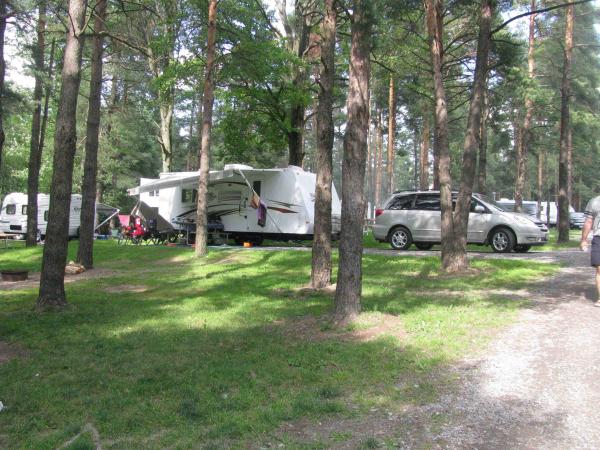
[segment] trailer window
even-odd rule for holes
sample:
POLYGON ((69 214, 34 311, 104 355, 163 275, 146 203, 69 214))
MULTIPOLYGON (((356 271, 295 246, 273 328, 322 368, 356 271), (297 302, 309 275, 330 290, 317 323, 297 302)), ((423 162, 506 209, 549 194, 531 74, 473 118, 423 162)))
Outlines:
POLYGON ((182 189, 182 195, 181 200, 182 198, 182 203, 192 203, 196 202, 197 196, 197 190, 195 189, 182 189))
POLYGON ((8 215, 12 215, 16 214, 16 205, 14 204, 10 204, 6 206, 6 214, 8 215))
POLYGON ((261 194, 261 181, 254 181, 253 184, 253 190, 259 197, 261 194))
POLYGON ((159 195, 159 190, 152 190, 154 191, 149 191, 149 196, 152 197, 158 197, 159 195))
POLYGON ((242 192, 240 191, 221 191, 218 195, 218 201, 221 202, 240 202, 242 198, 242 192))
POLYGON ((48 220, 48 210, 46 210, 44 212, 43 219, 46 223, 48 220))
POLYGON ((21 214, 25 216, 26 214, 27 216, 27 205, 22 205, 22 210, 21 214))

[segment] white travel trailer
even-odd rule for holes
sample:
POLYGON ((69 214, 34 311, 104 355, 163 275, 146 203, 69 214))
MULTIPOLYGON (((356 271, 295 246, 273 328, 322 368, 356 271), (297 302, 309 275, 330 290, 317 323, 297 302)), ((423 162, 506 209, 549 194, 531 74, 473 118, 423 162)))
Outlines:
MULTIPOLYGON (((27 208, 28 198, 26 193, 10 193, 5 196, 0 213, 0 232, 7 234, 13 234, 19 237, 24 237, 27 232, 27 208)), ((69 237, 77 237, 79 233, 82 198, 80 194, 73 194, 71 198, 69 220, 69 228, 68 233, 69 237)), ((39 193, 37 198, 38 208, 38 227, 40 238, 44 239, 46 233, 50 196, 46 194, 39 193)), ((96 208, 97 215, 103 215, 104 222, 118 212, 118 209, 97 203, 96 208)))
MULTIPOLYGON (((208 197, 209 201, 208 210, 209 230, 226 232, 232 238, 239 242, 244 241, 260 242, 263 238, 280 240, 311 239, 313 235, 316 175, 294 166, 274 169, 255 169, 249 166, 235 164, 225 165, 224 171, 210 171, 208 197)), ((199 172, 194 172, 161 173, 160 179, 140 179, 140 186, 128 190, 130 195, 139 195, 140 201, 152 207, 157 207, 159 214, 177 229, 195 232, 197 191, 199 172)), ((332 232, 334 236, 339 234, 341 226, 341 205, 334 186, 332 192, 332 232)))
MULTIPOLYGON (((548 223, 551 226, 556 226, 558 213, 556 202, 551 202, 543 201, 541 203, 541 207, 539 214, 541 220, 548 223)), ((523 206, 524 212, 532 216, 538 216, 538 205, 537 201, 523 201, 523 206)), ((495 202, 507 211, 514 211, 514 206, 515 200, 503 198, 495 202)), ((575 212, 573 207, 569 205, 569 213, 575 212)))

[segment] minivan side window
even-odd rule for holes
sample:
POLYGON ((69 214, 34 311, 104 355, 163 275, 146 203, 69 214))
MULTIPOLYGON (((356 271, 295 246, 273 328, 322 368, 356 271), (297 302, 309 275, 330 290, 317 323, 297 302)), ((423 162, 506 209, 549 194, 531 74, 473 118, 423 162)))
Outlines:
POLYGON ((419 195, 417 196, 414 209, 420 210, 437 211, 441 211, 440 204, 440 199, 439 194, 427 194, 423 195, 419 195))
POLYGON ((413 200, 415 195, 406 195, 402 196, 398 196, 391 200, 387 208, 387 209, 392 210, 407 210, 412 208, 413 200))
POLYGON ((16 204, 10 204, 6 206, 6 214, 8 215, 12 215, 16 214, 16 204))

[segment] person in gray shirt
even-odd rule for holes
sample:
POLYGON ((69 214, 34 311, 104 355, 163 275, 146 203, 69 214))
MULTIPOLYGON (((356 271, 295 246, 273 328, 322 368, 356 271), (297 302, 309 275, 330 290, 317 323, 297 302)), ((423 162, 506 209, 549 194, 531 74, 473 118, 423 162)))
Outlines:
POLYGON ((588 241, 588 236, 591 231, 593 235, 591 246, 591 266, 596 268, 596 274, 595 279, 598 296, 594 305, 600 307, 600 196, 596 196, 589 201, 584 211, 585 221, 583 226, 580 247, 583 251, 586 251, 589 244, 588 241))

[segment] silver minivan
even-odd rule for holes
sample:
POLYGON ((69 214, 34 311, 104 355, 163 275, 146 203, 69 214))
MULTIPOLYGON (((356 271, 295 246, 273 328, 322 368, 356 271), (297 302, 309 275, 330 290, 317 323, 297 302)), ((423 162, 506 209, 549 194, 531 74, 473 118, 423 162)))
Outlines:
MULTIPOLYGON (((407 250, 414 242, 418 249, 426 250, 441 242, 441 212, 439 191, 404 191, 394 193, 387 201, 383 209, 377 209, 375 223, 372 227, 374 238, 381 242, 389 242, 394 249, 407 250)), ((543 222, 526 214, 513 213, 505 211, 491 200, 480 194, 474 194, 472 199, 468 225, 467 240, 469 244, 490 245, 495 252, 505 253, 513 251, 526 252, 533 246, 542 245, 548 241, 548 229, 543 222)), ((453 200, 457 194, 453 192, 453 200)))

